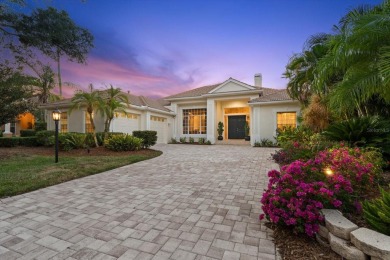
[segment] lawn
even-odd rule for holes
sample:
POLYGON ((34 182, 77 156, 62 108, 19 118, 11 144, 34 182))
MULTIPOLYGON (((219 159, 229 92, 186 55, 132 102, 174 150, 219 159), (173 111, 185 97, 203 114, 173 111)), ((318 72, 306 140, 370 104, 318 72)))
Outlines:
POLYGON ((111 153, 105 154, 101 152, 97 153, 92 150, 89 153, 77 154, 70 152, 64 152, 60 153, 60 159, 58 163, 54 163, 54 159, 53 155, 46 152, 42 152, 36 148, 36 152, 33 147, 27 151, 12 152, 12 148, 1 148, 0 153, 0 198, 24 193, 53 185, 105 171, 156 157, 162 154, 160 151, 149 150, 127 153, 111 153))

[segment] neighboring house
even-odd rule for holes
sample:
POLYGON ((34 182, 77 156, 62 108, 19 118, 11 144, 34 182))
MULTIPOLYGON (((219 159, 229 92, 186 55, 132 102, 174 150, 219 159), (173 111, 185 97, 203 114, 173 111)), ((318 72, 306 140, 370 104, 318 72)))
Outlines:
POLYGON ((26 112, 28 113, 21 114, 17 116, 13 122, 3 125, 0 129, 4 132, 3 135, 6 136, 13 136, 11 135, 19 136, 20 134, 20 130, 31 129, 33 128, 35 121, 34 115, 31 115, 33 114, 26 112))
MULTIPOLYGON (((224 139, 243 139, 245 135, 244 127, 247 122, 250 127, 251 145, 264 138, 273 140, 278 127, 297 125, 297 117, 301 111, 299 102, 291 99, 285 90, 262 88, 262 74, 255 74, 254 85, 247 84, 231 78, 222 83, 198 88, 169 96, 161 100, 156 100, 141 96, 128 95, 130 104, 127 115, 119 112, 111 124, 111 131, 129 133, 135 130, 155 130, 158 134, 158 143, 167 143, 172 138, 177 140, 181 137, 192 137, 196 140, 201 137, 215 143, 217 139, 217 126, 220 121, 224 123, 225 129, 223 135, 224 139)), ((46 110, 48 129, 54 129, 54 123, 51 118, 51 112, 58 107, 63 112, 59 128, 63 132, 69 131, 74 132, 90 132, 90 124, 85 109, 75 110, 70 114, 68 110, 71 104, 70 99, 43 105, 46 110)), ((104 125, 104 119, 97 113, 94 117, 97 131, 103 131, 104 125)))

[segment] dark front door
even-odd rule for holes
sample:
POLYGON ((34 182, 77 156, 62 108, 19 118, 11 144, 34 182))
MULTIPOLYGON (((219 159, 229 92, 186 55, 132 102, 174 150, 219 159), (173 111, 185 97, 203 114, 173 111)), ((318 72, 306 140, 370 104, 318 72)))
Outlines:
POLYGON ((242 116, 228 116, 228 139, 244 139, 245 135, 245 129, 244 129, 246 121, 246 116, 244 115, 242 116))

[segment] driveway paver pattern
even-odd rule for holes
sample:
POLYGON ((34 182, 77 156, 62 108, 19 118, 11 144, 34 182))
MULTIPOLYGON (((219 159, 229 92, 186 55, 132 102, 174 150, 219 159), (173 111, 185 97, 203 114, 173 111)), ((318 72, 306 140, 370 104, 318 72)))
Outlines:
POLYGON ((154 259, 197 259, 275 259, 275 246, 272 240, 272 233, 258 218, 262 208, 259 201, 268 181, 267 174, 269 170, 278 167, 269 158, 274 149, 267 148, 254 148, 247 146, 236 146, 158 145, 154 147, 164 152, 162 156, 99 174, 68 182, 14 197, 2 199, 0 203, 0 259, 154 259))

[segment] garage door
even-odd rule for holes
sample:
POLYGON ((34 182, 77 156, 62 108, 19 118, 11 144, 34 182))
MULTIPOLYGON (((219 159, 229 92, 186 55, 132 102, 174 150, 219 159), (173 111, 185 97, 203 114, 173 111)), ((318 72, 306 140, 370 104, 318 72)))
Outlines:
POLYGON ((113 131, 116 132, 120 132, 125 133, 132 134, 133 131, 140 130, 140 116, 136 114, 128 113, 127 114, 121 113, 117 113, 117 114, 113 121, 114 125, 113 131))
POLYGON ((167 143, 167 137, 168 125, 167 118, 155 116, 151 116, 150 121, 150 126, 151 130, 156 131, 157 131, 157 143, 167 143))

